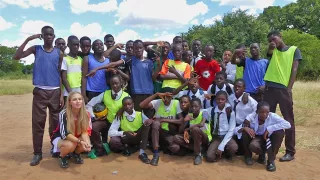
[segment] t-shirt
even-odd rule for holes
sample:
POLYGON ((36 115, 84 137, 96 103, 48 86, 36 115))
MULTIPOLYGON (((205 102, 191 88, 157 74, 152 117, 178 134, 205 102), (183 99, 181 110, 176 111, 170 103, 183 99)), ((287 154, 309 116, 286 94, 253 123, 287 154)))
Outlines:
MULTIPOLYGON (((162 102, 162 100, 160 99, 155 99, 157 100, 152 100, 151 103, 153 105, 153 109, 155 109, 155 111, 159 111, 158 110, 162 102)), ((170 104, 168 106, 164 106, 164 107, 166 111, 170 111, 170 109, 174 108, 172 107, 174 100, 171 100, 170 104)), ((177 113, 178 114, 182 112, 181 107, 180 109, 180 104, 178 103, 176 108, 177 110, 176 114, 177 113)))
POLYGON ((202 89, 207 90, 214 80, 215 78, 216 73, 220 71, 220 66, 216 60, 211 60, 209 63, 207 60, 203 59, 197 62, 195 68, 196 73, 200 76, 199 79, 199 85, 202 89))
MULTIPOLYGON (((287 88, 287 87, 281 84, 273 82, 267 81, 265 82, 266 86, 270 87, 281 88, 287 88)), ((294 55, 294 61, 296 60, 301 61, 302 59, 301 51, 297 48, 296 49, 294 55)), ((280 50, 279 51, 283 52, 288 50, 291 47, 289 46, 286 47, 280 50)), ((271 58, 273 56, 268 54, 266 55, 271 58)))
POLYGON ((246 86, 245 92, 252 93, 257 93, 257 90, 259 86, 263 86, 265 85, 264 78, 269 62, 267 59, 263 59, 255 60, 251 58, 247 57, 245 58, 247 59, 241 59, 239 65, 244 67, 244 72, 243 79, 245 80, 246 86))

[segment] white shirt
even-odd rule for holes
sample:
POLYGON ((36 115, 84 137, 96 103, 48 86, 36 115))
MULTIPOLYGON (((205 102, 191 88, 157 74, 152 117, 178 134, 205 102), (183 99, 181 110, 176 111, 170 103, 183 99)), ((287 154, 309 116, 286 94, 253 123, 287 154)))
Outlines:
MULTIPOLYGON (((231 139, 234 133, 234 130, 236 126, 235 117, 235 115, 233 111, 230 116, 230 120, 228 121, 226 110, 226 108, 230 106, 231 105, 226 104, 222 111, 217 107, 215 107, 214 111, 215 113, 213 121, 214 128, 213 126, 213 132, 215 132, 217 122, 218 118, 218 113, 222 113, 221 114, 219 117, 219 124, 218 135, 224 135, 224 137, 218 148, 220 151, 224 151, 225 146, 231 139)), ((212 108, 208 108, 207 111, 210 117, 212 120, 211 113, 212 108)))
POLYGON ((232 108, 234 112, 235 101, 238 102, 238 103, 235 110, 236 120, 236 124, 238 125, 242 124, 245 119, 246 119, 247 115, 248 115, 256 111, 257 106, 257 102, 250 96, 248 96, 248 103, 246 104, 244 104, 242 100, 243 96, 242 94, 239 98, 236 98, 235 94, 233 94, 229 96, 228 99, 229 102, 232 107, 232 108))
MULTIPOLYGON (((95 117, 95 115, 94 115, 92 107, 99 103, 103 102, 104 94, 106 92, 104 92, 95 97, 90 100, 86 106, 88 112, 90 113, 91 117, 95 117)), ((117 94, 116 99, 115 97, 115 101, 119 100, 122 95, 123 91, 122 88, 117 94)), ((113 90, 112 89, 111 91, 112 95, 116 93, 113 90)))
POLYGON ((185 90, 181 91, 175 96, 173 97, 175 98, 179 98, 184 95, 188 95, 190 98, 191 100, 193 96, 196 96, 196 98, 199 98, 201 102, 202 108, 203 109, 205 109, 211 107, 210 103, 211 102, 207 100, 204 95, 208 93, 205 91, 204 90, 202 94, 200 91, 200 90, 199 88, 195 94, 190 90, 185 90))
MULTIPOLYGON (((160 99, 155 99, 157 100, 152 100, 151 103, 153 106, 153 107, 155 110, 157 112, 159 108, 161 103, 162 103, 162 100, 160 99)), ((172 99, 169 105, 170 106, 165 106, 164 104, 165 111, 168 112, 172 109, 172 106, 174 99, 172 99)), ((181 104, 177 103, 177 108, 176 106, 177 111, 176 113, 178 114, 182 112, 181 107, 180 109, 180 105, 181 104)), ((158 118, 160 117, 155 117, 158 118)))
POLYGON ((200 60, 202 59, 201 53, 202 55, 201 51, 196 58, 194 55, 192 58, 192 60, 190 64, 191 66, 195 68, 196 63, 200 60))
MULTIPOLYGON (((121 124, 121 120, 119 120, 116 118, 115 118, 111 125, 109 130, 108 132, 108 136, 110 137, 119 136, 123 137, 123 135, 124 131, 120 131, 119 129, 121 124)), ((136 116, 136 112, 134 109, 133 112, 131 115, 126 112, 124 112, 124 116, 126 116, 126 117, 129 121, 133 121, 136 116)), ((145 122, 145 120, 150 119, 147 117, 142 113, 142 121, 145 122)))
MULTIPOLYGON (((255 112, 250 114, 249 114, 246 119, 250 122, 250 128, 254 130, 257 135, 261 135, 262 130, 263 132, 263 133, 267 130, 269 133, 269 137, 275 131, 277 131, 283 129, 290 129, 291 127, 290 123, 282 118, 278 115, 270 112, 264 123, 264 126, 261 126, 259 130, 258 114, 255 112)), ((237 135, 238 139, 241 139, 242 135, 242 131, 241 133, 237 132, 242 128, 242 125, 241 125, 235 128, 235 134, 237 135)))
POLYGON ((232 62, 228 62, 226 65, 226 69, 227 79, 228 79, 234 82, 235 81, 236 73, 236 65, 232 64, 230 63, 232 62))
MULTIPOLYGON (((215 93, 216 95, 217 93, 217 92, 221 90, 227 92, 228 96, 229 95, 226 89, 227 86, 226 85, 225 83, 224 85, 220 90, 216 84, 215 93)), ((207 93, 211 95, 212 94, 211 89, 213 84, 211 84, 208 89, 207 92, 207 93)), ((232 84, 228 83, 232 91, 233 94, 234 92, 234 88, 233 90, 234 86, 232 84)))

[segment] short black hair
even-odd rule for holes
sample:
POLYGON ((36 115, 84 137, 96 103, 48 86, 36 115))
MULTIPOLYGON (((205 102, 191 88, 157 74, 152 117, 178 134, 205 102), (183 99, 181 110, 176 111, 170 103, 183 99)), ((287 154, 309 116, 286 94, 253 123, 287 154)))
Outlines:
POLYGON ((218 75, 222 75, 225 79, 227 79, 227 75, 224 71, 220 71, 216 73, 216 78, 218 75))
POLYGON ((126 42, 126 47, 127 45, 127 44, 135 42, 131 40, 130 40, 126 42))
POLYGON ((250 47, 254 44, 256 44, 260 50, 260 43, 254 42, 255 43, 251 43, 250 46, 250 47))
POLYGON ((180 102, 182 99, 183 98, 187 98, 190 103, 191 101, 191 100, 190 96, 186 95, 184 95, 180 97, 179 100, 180 102))
POLYGON ((57 45, 57 41, 61 40, 65 40, 62 38, 57 38, 55 41, 55 45, 57 45))
POLYGON ((182 43, 187 43, 188 45, 188 41, 184 40, 182 40, 182 43))
POLYGON ((239 44, 235 47, 237 48, 235 49, 246 48, 245 44, 241 44, 243 43, 239 44))
POLYGON ((200 39, 195 39, 191 42, 194 43, 196 41, 200 41, 198 42, 202 43, 200 39))
POLYGON ((234 83, 235 85, 238 81, 239 82, 243 83, 244 87, 246 86, 245 80, 241 78, 240 79, 236 79, 234 83))
POLYGON ((167 41, 164 41, 164 44, 166 44, 170 47, 168 48, 171 48, 171 44, 167 41))
POLYGON ((133 45, 140 43, 144 44, 143 43, 143 41, 138 39, 139 40, 135 40, 133 43, 133 45))
POLYGON ((131 100, 133 103, 133 99, 129 96, 127 96, 123 98, 122 103, 123 105, 126 100, 131 100))
POLYGON ((120 60, 121 58, 121 51, 117 49, 115 49, 111 51, 109 55, 110 56, 110 60, 120 60))
POLYGON ((213 46, 211 47, 215 48, 214 45, 210 44, 206 44, 205 48, 206 47, 213 46))
POLYGON ((226 91, 220 90, 216 93, 216 97, 221 96, 219 95, 224 95, 226 98, 227 100, 228 96, 228 95, 226 91))
POLYGON ((122 79, 120 75, 118 74, 113 74, 110 78, 110 83, 112 79, 117 78, 119 79, 121 84, 122 84, 122 79))
POLYGON ((175 36, 173 39, 174 42, 177 38, 181 38, 182 40, 182 37, 180 36, 175 36))
POLYGON ((50 26, 44 26, 43 28, 42 26, 41 33, 44 33, 44 30, 47 29, 52 29, 54 32, 54 29, 50 26))
POLYGON ((273 35, 276 36, 282 37, 281 36, 281 35, 280 31, 276 30, 272 30, 272 31, 268 33, 267 38, 268 38, 273 35))
POLYGON ((114 39, 113 35, 109 34, 108 34, 104 36, 104 41, 108 38, 112 37, 114 39))
POLYGON ((176 49, 179 45, 182 49, 182 45, 180 44, 175 44, 172 46, 172 50, 176 49))
POLYGON ((269 107, 270 109, 270 105, 265 101, 260 101, 257 105, 257 110, 258 110, 262 107, 269 107))
POLYGON ((192 98, 191 103, 192 104, 194 102, 198 102, 200 106, 201 104, 201 100, 199 98, 195 97, 196 98, 192 98))
POLYGON ((188 52, 193 52, 191 50, 187 50, 183 52, 182 55, 183 60, 188 54, 188 52))
POLYGON ((80 44, 84 43, 82 42, 86 40, 90 41, 90 45, 91 43, 91 39, 89 37, 85 36, 84 36, 80 38, 80 44))
POLYGON ((99 41, 103 42, 99 39, 97 39, 91 43, 93 44, 91 45, 95 45, 94 44, 99 41))
POLYGON ((72 41, 73 40, 78 40, 78 38, 76 36, 72 35, 68 37, 68 42, 72 41))

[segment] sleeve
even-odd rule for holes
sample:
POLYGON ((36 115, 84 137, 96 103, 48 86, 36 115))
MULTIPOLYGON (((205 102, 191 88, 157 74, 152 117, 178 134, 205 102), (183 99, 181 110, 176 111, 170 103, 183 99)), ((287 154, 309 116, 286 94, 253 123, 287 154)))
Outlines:
POLYGON ((162 66, 162 68, 160 72, 159 73, 159 74, 164 75, 168 73, 168 66, 169 60, 166 60, 162 66))
POLYGON ((90 100, 86 106, 87 111, 90 113, 91 117, 95 117, 95 115, 94 115, 92 107, 97 104, 102 102, 103 100, 104 93, 101 93, 101 94, 97 96, 90 100))
POLYGON ((289 122, 279 116, 279 115, 273 113, 271 114, 272 118, 270 120, 272 121, 272 125, 269 125, 267 128, 268 133, 269 131, 269 136, 275 131, 283 129, 287 129, 291 128, 291 126, 289 122))
POLYGON ((189 79, 191 78, 191 70, 192 72, 191 67, 188 63, 187 65, 184 73, 184 78, 189 79))
POLYGON ((255 100, 250 96, 249 95, 250 105, 253 112, 256 112, 257 107, 257 103, 258 104, 256 100, 255 100))
POLYGON ((206 118, 206 123, 209 123, 210 122, 210 118, 209 113, 205 110, 204 110, 202 115, 205 120, 206 118))
POLYGON ((226 71, 227 75, 227 79, 232 80, 230 81, 235 81, 236 71, 236 66, 234 65, 230 65, 232 66, 227 66, 227 70, 226 71))
POLYGON ((302 60, 302 58, 301 52, 297 47, 296 49, 294 55, 294 60, 297 61, 295 60, 300 61, 302 60))
POLYGON ((64 56, 61 66, 61 70, 67 70, 67 65, 65 57, 64 56))
POLYGON ((212 87, 212 83, 206 91, 207 94, 212 95, 211 89, 212 87))
POLYGON ((254 112, 246 116, 246 120, 250 121, 248 122, 253 122, 255 118, 256 112, 254 112))
POLYGON ((243 128, 243 124, 240 125, 236 127, 235 127, 234 131, 234 135, 236 135, 238 139, 241 139, 242 135, 242 131, 240 134, 238 131, 243 128))
POLYGON ((123 136, 123 131, 119 131, 120 125, 120 120, 114 119, 114 121, 112 123, 108 132, 108 136, 111 137, 119 136, 123 136))
POLYGON ((229 125, 229 129, 227 133, 224 137, 222 141, 219 145, 218 148, 220 151, 224 151, 225 145, 230 141, 233 136, 235 127, 236 127, 235 116, 234 112, 232 112, 231 115, 229 125))
POLYGON ((151 103, 153 105, 153 109, 155 109, 157 111, 159 108, 161 101, 161 99, 155 99, 157 100, 152 100, 151 103))
POLYGON ((59 113, 59 118, 60 134, 62 139, 66 139, 66 137, 71 133, 68 133, 67 128, 66 114, 66 110, 64 110, 59 113))
POLYGON ((177 94, 174 96, 173 95, 174 100, 175 98, 179 98, 184 95, 188 93, 185 92, 188 90, 185 90, 181 91, 177 94))

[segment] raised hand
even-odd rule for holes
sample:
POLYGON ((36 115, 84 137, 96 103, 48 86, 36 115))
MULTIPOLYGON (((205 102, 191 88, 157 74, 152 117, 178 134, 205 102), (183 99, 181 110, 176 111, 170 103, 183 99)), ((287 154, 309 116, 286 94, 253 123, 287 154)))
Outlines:
POLYGON ((42 40, 42 34, 36 34, 34 35, 33 35, 27 38, 29 42, 30 41, 35 39, 39 39, 42 40))

